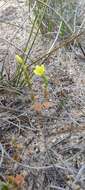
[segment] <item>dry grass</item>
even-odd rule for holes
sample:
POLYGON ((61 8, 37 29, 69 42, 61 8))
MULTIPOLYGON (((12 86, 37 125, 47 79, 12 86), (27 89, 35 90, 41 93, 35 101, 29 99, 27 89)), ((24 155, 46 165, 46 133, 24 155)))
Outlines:
MULTIPOLYGON (((24 1, 21 2, 15 1, 5 2, 3 0, 0 6, 2 10, 0 14, 1 25, 0 26, 0 53, 0 61, 2 66, 0 85, 0 180, 7 183, 9 176, 23 175, 24 179, 24 183, 23 186, 16 186, 16 189, 27 190, 25 189, 34 190, 48 190, 52 189, 65 190, 84 190, 85 184, 85 176, 84 172, 85 168, 85 149, 84 151, 85 144, 85 89, 85 63, 84 46, 84 12, 80 5, 76 8, 74 19, 74 23, 70 37, 67 35, 68 39, 64 37, 63 47, 62 44, 62 39, 60 35, 60 31, 62 22, 59 18, 57 34, 51 38, 46 38, 48 31, 41 36, 40 30, 40 26, 36 24, 35 27, 33 26, 34 14, 33 12, 35 5, 31 7, 29 16, 28 13, 29 6, 24 5, 24 1), (49 101, 54 104, 47 109, 45 108, 39 112, 35 111, 30 97, 30 93, 26 87, 20 84, 21 81, 16 74, 16 69, 15 54, 18 53, 25 56, 27 63, 30 64, 30 68, 32 69, 34 63, 44 63, 46 67, 49 80, 48 91, 49 89, 49 101), (83 35, 79 36, 78 41, 74 40, 71 44, 70 38, 73 37, 76 31, 76 36, 82 32, 83 30, 83 35), (77 24, 76 20, 77 16, 77 12, 79 13, 80 19, 77 24), (28 48, 26 52, 22 51, 24 47, 28 48), (66 40, 70 41, 66 47, 66 40), (61 43, 61 47, 57 49, 57 48, 61 43)), ((33 78, 34 82, 33 87, 36 99, 36 102, 41 102, 46 101, 43 96, 43 89, 41 89, 41 80, 33 78)), ((14 189, 16 185, 10 184, 10 189, 14 189)), ((50 34, 54 32, 56 31, 51 31, 50 34)), ((65 20, 64 16, 61 17, 65 20)), ((42 17, 43 22, 44 17, 42 17)))

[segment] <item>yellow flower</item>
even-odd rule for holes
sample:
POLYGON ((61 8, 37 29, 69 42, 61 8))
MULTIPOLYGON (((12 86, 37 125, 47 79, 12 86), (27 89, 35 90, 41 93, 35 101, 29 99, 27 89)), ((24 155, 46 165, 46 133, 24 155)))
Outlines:
POLYGON ((38 64, 34 70, 34 74, 41 77, 45 74, 45 69, 44 65, 39 66, 38 64))

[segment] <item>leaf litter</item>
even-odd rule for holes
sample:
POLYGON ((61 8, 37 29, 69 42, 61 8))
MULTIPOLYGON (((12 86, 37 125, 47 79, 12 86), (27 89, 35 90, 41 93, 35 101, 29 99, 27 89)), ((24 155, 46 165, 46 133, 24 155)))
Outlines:
MULTIPOLYGON (((40 83, 39 79, 36 80, 34 85, 35 93, 36 100, 34 106, 24 94, 24 100, 22 95, 17 96, 13 93, 9 93, 1 89, 0 94, 0 179, 4 182, 9 182, 10 186, 10 189, 33 190, 47 190, 54 189, 69 190, 71 189, 76 190, 80 189, 83 190, 85 186, 85 120, 85 90, 84 86, 85 82, 85 66, 84 61, 79 58, 75 56, 74 52, 64 50, 58 50, 57 56, 51 56, 45 64, 47 68, 47 73, 49 77, 49 85, 48 89, 49 99, 47 100, 43 97, 43 93, 40 87, 40 83)), ((12 32, 12 28, 8 30, 8 38, 12 32)), ((6 31, 5 24, 1 24, 6 31)), ((3 42, 5 49, 8 48, 3 42)), ((12 59, 10 63, 14 64, 12 59)), ((17 21, 21 22, 21 18, 17 21)), ((10 52, 14 53, 14 49, 10 52)), ((2 31, 1 36, 3 33, 3 31, 0 29, 2 31)), ((21 4, 23 3, 21 0, 21 4)), ((14 14, 13 17, 14 20, 14 14)), ((21 31, 20 34, 21 37, 21 31)), ((2 46, 2 40, 1 43, 2 46)))

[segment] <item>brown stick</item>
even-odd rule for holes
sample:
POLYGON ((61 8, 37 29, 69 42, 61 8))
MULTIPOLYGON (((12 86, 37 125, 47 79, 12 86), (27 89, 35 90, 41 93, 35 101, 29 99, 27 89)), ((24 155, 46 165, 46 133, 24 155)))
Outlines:
POLYGON ((61 48, 68 45, 69 44, 75 40, 77 40, 82 34, 83 36, 83 32, 82 32, 78 34, 72 34, 71 36, 64 40, 60 42, 58 46, 53 48, 50 52, 48 52, 40 57, 33 61, 33 65, 34 64, 38 62, 44 58, 47 59, 45 58, 51 55, 55 52, 59 50, 61 48))

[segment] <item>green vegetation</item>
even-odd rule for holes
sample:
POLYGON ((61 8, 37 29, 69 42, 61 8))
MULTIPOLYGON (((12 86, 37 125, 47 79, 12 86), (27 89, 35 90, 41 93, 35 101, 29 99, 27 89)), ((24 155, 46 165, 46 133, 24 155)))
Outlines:
POLYGON ((9 190, 8 184, 7 184, 4 182, 0 181, 0 190, 9 190))
MULTIPOLYGON (((34 13, 36 16, 41 13, 41 16, 44 8, 45 10, 45 12, 43 18, 42 16, 42 20, 41 25, 40 22, 40 17, 37 17, 37 22, 38 26, 40 24, 40 30, 42 34, 48 33, 52 33, 58 30, 60 23, 61 21, 62 23, 60 33, 60 37, 64 36, 64 37, 68 34, 74 30, 73 25, 75 13, 76 7, 76 1, 72 0, 73 1, 69 0, 71 1, 63 0, 53 0, 49 1, 43 0, 37 0, 36 3, 36 5, 34 9, 34 13)), ((33 0, 29 0, 29 6, 31 6, 32 5, 34 1, 33 0)))
POLYGON ((2 9, 0 16, 0 96, 0 190, 42 190, 61 189, 76 190, 85 189, 85 153, 84 149, 85 145, 85 63, 85 52, 84 48, 85 44, 85 39, 83 39, 85 32, 85 18, 82 17, 85 15, 84 9, 83 12, 78 1, 76 0, 9 0, 11 1, 1 0, 0 3, 0 10, 2 9))
MULTIPOLYGON (((47 58, 52 54, 59 49, 68 45, 78 37, 76 32, 75 19, 77 23, 77 19, 78 15, 76 13, 76 8, 77 2, 73 0, 68 1, 66 0, 36 0, 38 1, 31 0, 27 0, 26 3, 28 7, 29 5, 29 10, 30 12, 33 7, 33 14, 32 19, 30 16, 31 24, 31 29, 27 40, 25 46, 21 51, 22 51, 20 56, 20 54, 16 54, 15 58, 16 60, 16 70, 12 77, 7 83, 14 87, 19 88, 21 88, 25 86, 29 88, 30 91, 32 91, 32 99, 33 97, 33 88, 32 90, 33 79, 32 79, 34 75, 33 70, 36 66, 37 65, 42 65, 47 58), (49 48, 47 52, 40 56, 35 59, 31 58, 31 52, 33 49, 37 39, 38 38, 40 34, 46 39, 48 36, 49 40, 53 40, 52 42, 52 46, 49 48), (57 41, 60 41, 59 47, 55 48, 55 45, 57 41)), ((4 65, 0 73, 0 82, 4 81, 4 65)), ((43 82, 47 87, 48 85, 48 80, 46 76, 44 76, 43 78, 43 82)), ((77 34, 80 35, 80 32, 77 34)))

